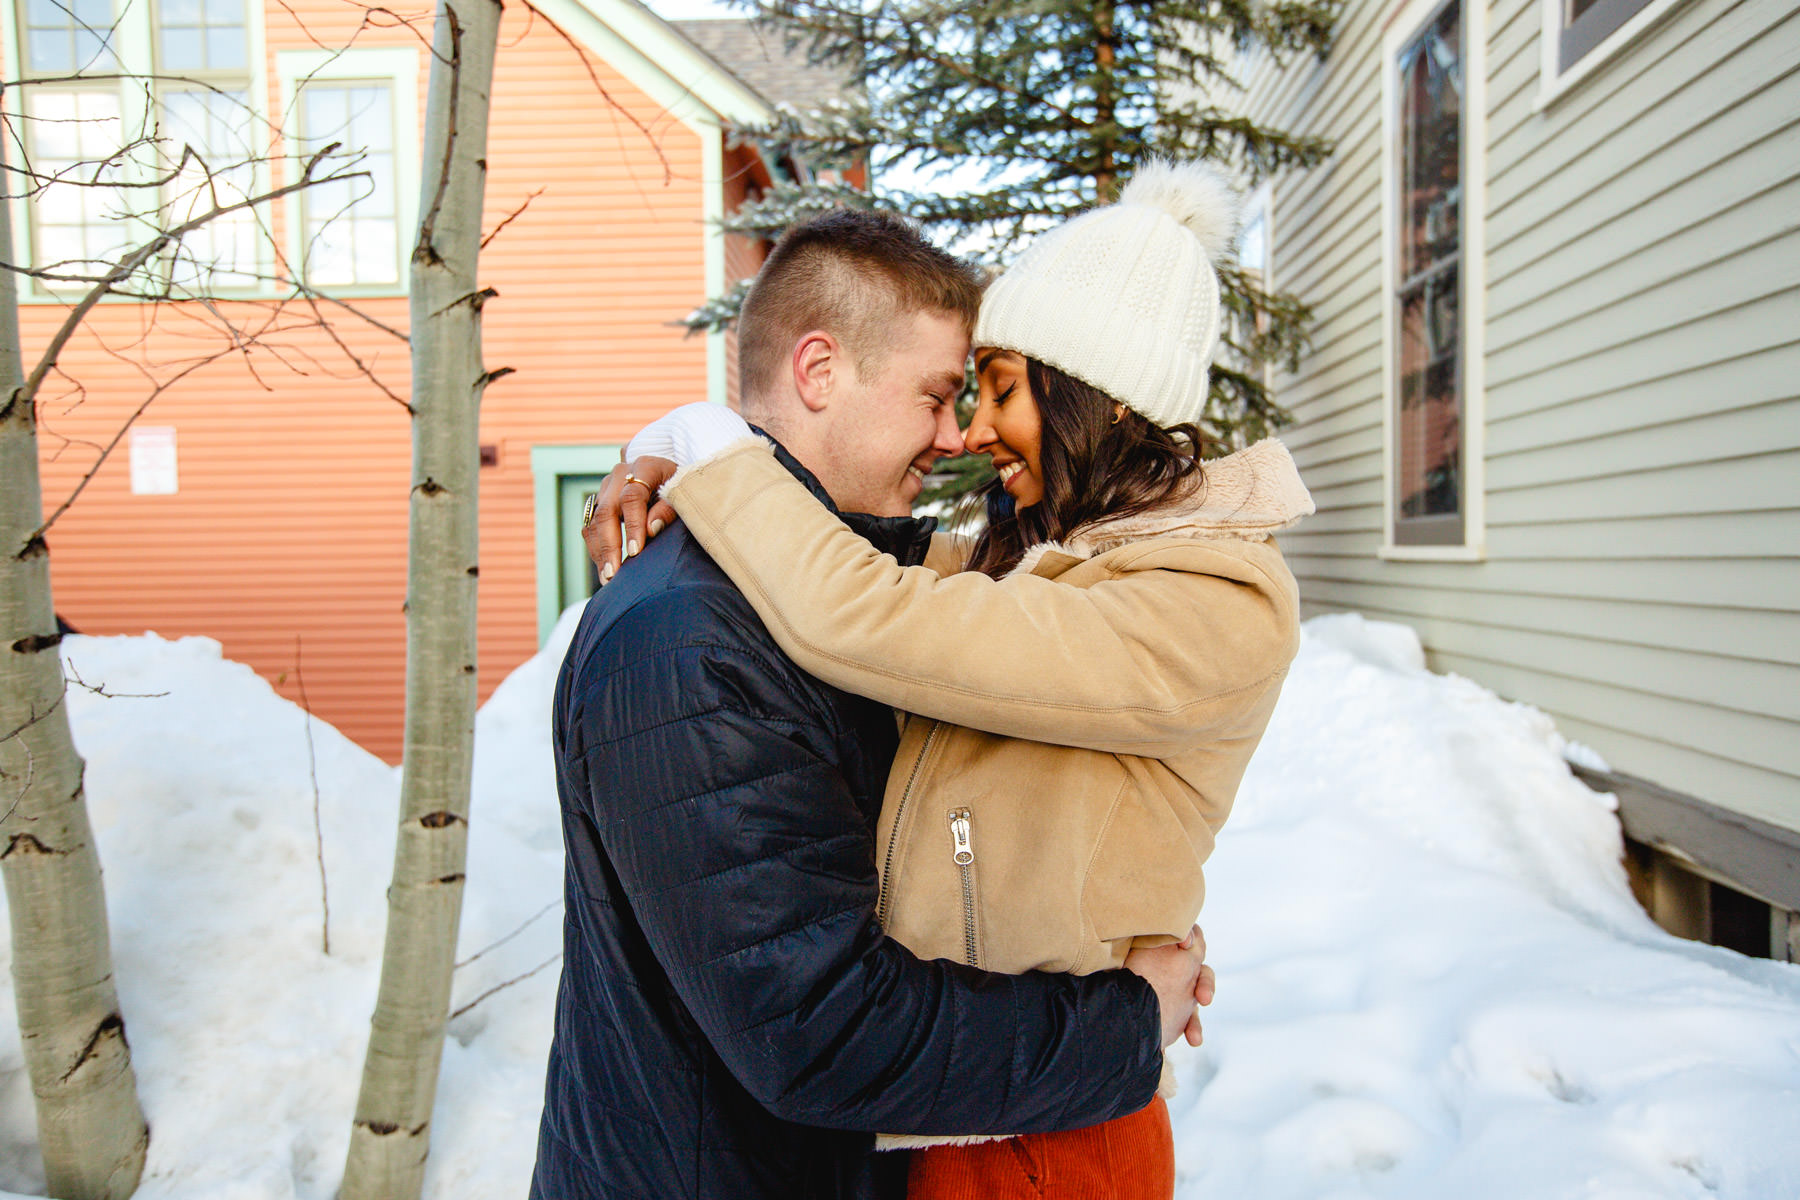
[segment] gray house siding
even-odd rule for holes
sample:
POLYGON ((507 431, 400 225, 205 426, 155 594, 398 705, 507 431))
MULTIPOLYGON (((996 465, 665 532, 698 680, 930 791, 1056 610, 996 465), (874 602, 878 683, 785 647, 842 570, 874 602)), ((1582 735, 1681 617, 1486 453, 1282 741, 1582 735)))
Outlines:
POLYGON ((1414 625, 1438 669, 1456 671, 1551 712, 1567 735, 1593 745, 1619 769, 1790 829, 1800 829, 1800 11, 1785 0, 1690 0, 1564 95, 1539 105, 1542 10, 1537 0, 1496 0, 1486 12, 1484 372, 1485 558, 1471 563, 1383 559, 1384 434, 1382 37, 1393 3, 1351 0, 1328 59, 1242 63, 1247 112, 1258 119, 1335 138, 1338 151, 1325 167, 1276 181, 1271 200, 1272 281, 1315 305, 1314 347, 1296 374, 1277 377, 1278 394, 1298 420, 1285 434, 1320 509, 1284 542, 1310 613, 1350 610, 1414 625))

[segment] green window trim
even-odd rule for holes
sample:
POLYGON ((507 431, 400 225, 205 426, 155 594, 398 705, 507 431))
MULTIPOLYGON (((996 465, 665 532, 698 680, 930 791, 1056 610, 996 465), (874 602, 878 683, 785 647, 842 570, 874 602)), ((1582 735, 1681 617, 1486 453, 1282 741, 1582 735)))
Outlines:
POLYGON ((565 534, 578 528, 580 513, 564 511, 562 480, 574 476, 603 476, 617 466, 622 447, 617 444, 545 445, 531 447, 531 467, 533 478, 538 645, 542 648, 564 608, 562 557, 565 534))

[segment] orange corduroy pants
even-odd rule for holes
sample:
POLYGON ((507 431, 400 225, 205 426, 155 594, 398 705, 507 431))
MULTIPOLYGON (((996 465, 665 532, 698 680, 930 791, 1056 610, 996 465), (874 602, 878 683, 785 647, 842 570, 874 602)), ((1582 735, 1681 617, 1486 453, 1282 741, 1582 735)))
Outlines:
POLYGON ((936 1146, 913 1152, 909 1173, 907 1200, 1171 1200, 1174 1189, 1174 1163, 1171 1125, 1165 1102, 1159 1097, 1140 1112, 1082 1129, 1028 1135, 969 1145, 936 1146))

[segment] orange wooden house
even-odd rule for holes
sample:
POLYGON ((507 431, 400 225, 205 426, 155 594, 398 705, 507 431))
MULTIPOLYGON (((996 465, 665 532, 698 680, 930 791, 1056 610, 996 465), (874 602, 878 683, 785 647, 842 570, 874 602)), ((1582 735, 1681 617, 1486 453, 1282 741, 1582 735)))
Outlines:
MULTIPOLYGON (((168 140, 230 158, 227 142, 275 159, 243 170, 277 186, 298 155, 335 140, 358 152, 370 181, 355 191, 288 195, 264 217, 216 227, 200 244, 223 315, 251 325, 285 296, 299 320, 265 347, 217 358, 159 393, 49 534, 57 611, 79 632, 210 636, 297 700, 381 756, 396 761, 401 747, 410 418, 399 402, 408 389, 406 263, 417 206, 419 125, 429 64, 429 8, 410 26, 347 0, 198 0, 0 0, 7 78, 29 82, 8 92, 8 157, 29 156, 39 173, 104 154, 147 115, 168 140), (355 307, 292 302, 296 278, 355 307)), ((728 144, 723 125, 768 116, 784 79, 817 88, 819 73, 733 22, 700 23, 687 34, 631 0, 540 0, 506 6, 492 100, 485 228, 498 231, 482 254, 481 278, 499 294, 483 311, 487 367, 514 369, 487 389, 481 421, 479 646, 482 696, 537 649, 560 610, 589 593, 577 527, 580 494, 616 462, 621 443, 641 424, 680 402, 731 399, 735 373, 726 336, 687 336, 676 319, 758 265, 767 247, 721 234, 712 222, 793 164, 728 144)), ((221 346, 216 320, 195 305, 110 300, 91 313, 39 405, 46 508, 68 497, 155 387, 221 346)), ((15 242, 34 265, 102 257, 131 232, 118 193, 62 186, 10 202, 15 242)), ((69 311, 69 294, 39 280, 22 289, 21 330, 28 365, 69 311)))

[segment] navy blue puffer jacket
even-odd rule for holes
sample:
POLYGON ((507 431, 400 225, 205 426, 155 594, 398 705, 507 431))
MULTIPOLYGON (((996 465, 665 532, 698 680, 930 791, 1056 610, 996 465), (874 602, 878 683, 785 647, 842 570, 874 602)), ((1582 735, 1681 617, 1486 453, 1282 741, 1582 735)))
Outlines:
MULTIPOLYGON (((561 672, 553 714, 566 853, 565 950, 532 1200, 835 1200, 881 1196, 903 1155, 873 1153, 871 1131, 932 1133, 1029 1132, 1099 1123, 1148 1104, 1160 1073, 1157 998, 1132 974, 999 976, 916 957, 882 934, 873 917, 877 887, 873 828, 897 735, 891 711, 810 678, 783 656, 738 591, 678 523, 651 543, 586 610, 561 672)), ((922 558, 929 523, 849 517, 879 547, 913 563, 922 558)), ((782 459, 828 502, 798 462, 782 459)))

